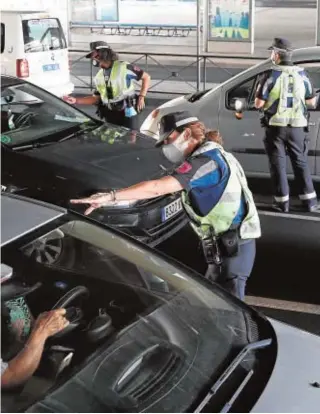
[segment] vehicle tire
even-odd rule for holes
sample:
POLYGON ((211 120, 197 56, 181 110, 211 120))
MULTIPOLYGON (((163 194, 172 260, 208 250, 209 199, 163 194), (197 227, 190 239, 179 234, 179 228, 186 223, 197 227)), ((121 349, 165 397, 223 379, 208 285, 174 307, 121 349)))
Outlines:
POLYGON ((24 252, 27 256, 32 258, 39 263, 51 266, 60 266, 68 268, 72 267, 74 265, 76 258, 76 244, 74 239, 64 234, 60 229, 57 229, 40 238, 25 248, 24 252))

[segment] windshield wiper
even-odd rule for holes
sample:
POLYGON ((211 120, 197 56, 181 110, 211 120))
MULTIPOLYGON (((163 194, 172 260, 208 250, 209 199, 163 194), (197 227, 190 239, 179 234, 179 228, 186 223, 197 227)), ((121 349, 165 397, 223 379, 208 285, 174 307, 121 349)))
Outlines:
POLYGON ((79 128, 81 129, 57 141, 56 142, 60 143, 69 139, 77 136, 81 134, 91 130, 97 127, 98 126, 94 123, 94 125, 93 126, 91 122, 93 122, 95 121, 91 121, 86 124, 88 124, 90 123, 91 125, 85 128, 79 128))
POLYGON ((32 144, 28 144, 16 147, 10 148, 14 151, 18 151, 22 150, 33 149, 40 148, 45 146, 52 145, 52 144, 57 141, 52 141, 48 142, 40 143, 42 142, 36 142, 32 144))
MULTIPOLYGON (((222 374, 216 382, 212 386, 207 394, 199 405, 193 412, 200 413, 203 409, 220 388, 245 358, 248 353, 254 350, 265 348, 269 346, 272 342, 271 338, 263 340, 254 342, 249 344, 244 347, 222 374)), ((234 401, 238 396, 251 377, 253 373, 249 372, 243 381, 230 401, 224 406, 224 410, 229 410, 234 401)), ((222 412, 228 412, 224 411, 222 412)))

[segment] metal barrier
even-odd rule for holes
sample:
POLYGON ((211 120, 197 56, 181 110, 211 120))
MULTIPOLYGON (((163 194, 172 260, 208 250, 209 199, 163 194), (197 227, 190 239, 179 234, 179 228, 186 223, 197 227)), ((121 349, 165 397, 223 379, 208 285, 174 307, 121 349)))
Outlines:
MULTIPOLYGON (((225 57, 214 55, 201 55, 197 56, 192 54, 174 54, 140 52, 118 51, 119 55, 135 56, 135 60, 125 59, 136 65, 139 62, 144 62, 144 64, 139 64, 141 68, 148 72, 148 67, 151 63, 163 69, 167 75, 160 79, 149 88, 149 93, 168 94, 174 94, 181 95, 182 92, 172 91, 163 91, 155 90, 155 88, 167 81, 174 80, 175 82, 182 83, 189 86, 191 88, 185 93, 193 93, 208 90, 207 73, 209 63, 213 67, 220 69, 229 75, 229 78, 234 75, 226 68, 218 64, 215 60, 223 58, 225 60, 230 60, 239 59, 245 61, 249 61, 258 62, 266 59, 260 57, 232 56, 225 57), (158 60, 161 58, 181 58, 182 61, 191 60, 191 62, 183 65, 184 66, 177 65, 180 70, 171 71, 167 66, 158 60), (192 83, 184 78, 182 72, 188 68, 198 65, 200 62, 201 68, 200 75, 195 69, 195 82, 192 83)), ((77 64, 83 60, 88 51, 81 49, 70 49, 70 53, 83 53, 83 56, 71 62, 71 74, 84 86, 74 86, 77 88, 88 88, 92 90, 94 89, 93 81, 94 73, 93 65, 90 64, 90 73, 83 75, 76 75, 73 70, 77 64), (83 79, 84 75, 88 80, 83 79)))
POLYGON ((190 33, 197 30, 196 26, 188 25, 156 25, 150 24, 146 25, 138 24, 112 24, 110 23, 106 24, 98 23, 94 24, 75 22, 70 22, 70 29, 77 28, 83 28, 90 29, 90 33, 95 33, 114 36, 142 36, 165 37, 188 37, 190 33))

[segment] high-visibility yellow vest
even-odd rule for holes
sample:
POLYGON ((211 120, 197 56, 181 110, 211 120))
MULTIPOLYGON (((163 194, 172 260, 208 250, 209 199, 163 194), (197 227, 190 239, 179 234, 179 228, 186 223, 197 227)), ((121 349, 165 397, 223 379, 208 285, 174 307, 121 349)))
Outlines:
POLYGON ((282 72, 280 76, 276 80, 275 84, 269 94, 269 98, 263 108, 265 112, 272 106, 275 101, 279 99, 277 111, 269 120, 269 125, 274 126, 282 126, 303 127, 307 126, 307 120, 306 115, 307 111, 305 101, 305 96, 306 90, 303 78, 298 72, 304 70, 297 66, 275 66, 274 69, 282 72), (292 98, 292 106, 288 107, 288 98, 292 98))
POLYGON ((127 63, 120 61, 114 61, 111 71, 109 80, 106 82, 104 74, 104 69, 100 69, 94 79, 95 84, 96 88, 100 95, 102 102, 106 104, 120 101, 126 98, 135 94, 135 88, 132 80, 129 86, 127 86, 127 63), (111 87, 113 99, 108 99, 107 92, 107 86, 111 87))
POLYGON ((193 154, 195 155, 215 149, 219 149, 223 157, 227 163, 230 169, 230 175, 227 184, 219 201, 205 217, 200 217, 195 213, 189 200, 187 192, 183 191, 182 196, 182 200, 186 213, 191 219, 191 225, 200 238, 202 239, 208 236, 211 227, 216 235, 222 234, 229 230, 239 210, 242 196, 243 193, 246 203, 247 209, 247 213, 240 226, 240 235, 241 239, 259 238, 261 234, 260 222, 257 210, 243 170, 239 162, 231 153, 227 152, 219 145, 215 143, 208 142, 193 154))

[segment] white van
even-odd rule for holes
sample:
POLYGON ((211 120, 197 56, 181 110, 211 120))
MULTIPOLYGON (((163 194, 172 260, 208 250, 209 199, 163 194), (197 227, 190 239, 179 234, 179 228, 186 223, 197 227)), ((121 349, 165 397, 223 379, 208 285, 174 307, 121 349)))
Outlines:
POLYGON ((69 61, 67 43, 59 19, 45 12, 1 11, 1 74, 16 76, 29 81, 39 86, 60 97, 72 93, 74 86, 70 81, 69 61))

